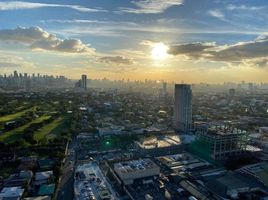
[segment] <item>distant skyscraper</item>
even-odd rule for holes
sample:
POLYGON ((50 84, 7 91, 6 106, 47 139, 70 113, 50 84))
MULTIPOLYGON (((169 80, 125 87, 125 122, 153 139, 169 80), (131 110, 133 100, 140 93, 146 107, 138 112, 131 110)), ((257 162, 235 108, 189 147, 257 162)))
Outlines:
POLYGON ((231 88, 233 89, 229 89, 229 94, 230 96, 234 96, 235 94, 235 89, 231 88))
POLYGON ((192 93, 191 86, 186 84, 176 84, 175 87, 175 93, 174 112, 174 120, 173 118, 174 128, 177 129, 178 131, 185 132, 190 131, 192 128, 192 93))
POLYGON ((25 82, 25 90, 26 92, 30 92, 31 90, 31 79, 29 78, 27 78, 25 82))
POLYGON ((87 75, 84 75, 84 73, 81 77, 81 87, 85 90, 87 90, 87 75))
POLYGON ((15 69, 14 73, 14 77, 17 78, 19 77, 18 73, 15 69))
POLYGON ((160 98, 165 98, 167 95, 167 82, 163 82, 163 85, 161 89, 160 88, 160 93, 159 94, 160 98))
POLYGON ((79 81, 75 83, 75 91, 80 92, 85 92, 87 89, 87 77, 86 75, 82 75, 80 80, 77 80, 79 81))
POLYGON ((249 90, 253 90, 254 88, 254 87, 253 83, 248 83, 248 88, 249 90))
POLYGON ((163 94, 166 95, 167 91, 167 82, 163 82, 163 94))

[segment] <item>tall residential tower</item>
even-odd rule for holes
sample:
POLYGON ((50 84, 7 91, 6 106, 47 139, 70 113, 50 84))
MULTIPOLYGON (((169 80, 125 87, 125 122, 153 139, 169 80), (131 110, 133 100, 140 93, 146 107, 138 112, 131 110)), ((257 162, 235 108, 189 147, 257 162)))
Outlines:
POLYGON ((183 133, 190 131, 192 128, 192 93, 191 86, 186 84, 176 84, 175 87, 175 96, 174 109, 174 113, 173 124, 175 129, 181 132, 185 132, 183 133))
POLYGON ((83 74, 81 77, 81 86, 86 92, 87 88, 87 75, 83 74))

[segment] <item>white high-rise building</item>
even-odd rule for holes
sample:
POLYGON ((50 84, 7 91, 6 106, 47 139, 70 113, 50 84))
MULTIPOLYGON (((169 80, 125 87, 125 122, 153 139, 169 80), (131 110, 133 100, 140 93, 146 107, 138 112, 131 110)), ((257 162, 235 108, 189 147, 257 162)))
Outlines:
POLYGON ((182 132, 187 132, 191 130, 192 128, 192 93, 191 86, 186 84, 176 84, 175 87, 175 96, 174 109, 174 113, 173 124, 175 129, 182 132))

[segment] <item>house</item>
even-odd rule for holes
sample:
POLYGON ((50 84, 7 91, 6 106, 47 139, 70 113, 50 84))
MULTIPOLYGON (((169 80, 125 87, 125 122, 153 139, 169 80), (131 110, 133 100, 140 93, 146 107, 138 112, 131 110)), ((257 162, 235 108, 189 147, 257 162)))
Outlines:
POLYGON ((4 186, 7 187, 16 187, 20 186, 22 187, 26 185, 24 184, 29 184, 33 176, 33 175, 32 171, 20 171, 19 173, 11 174, 8 179, 7 178, 4 182, 4 186))
POLYGON ((21 199, 24 192, 24 191, 25 190, 20 187, 4 187, 1 191, 0 195, 0 199, 3 200, 19 200, 21 199))
POLYGON ((55 161, 50 159, 42 159, 38 161, 39 168, 42 170, 50 170, 54 167, 55 163, 55 161))
POLYGON ((42 172, 36 172, 34 181, 34 185, 36 186, 49 183, 52 179, 53 181, 54 176, 53 178, 53 171, 44 171, 42 172))
POLYGON ((47 195, 52 196, 54 194, 55 188, 55 184, 44 184, 40 186, 38 193, 38 195, 42 196, 47 195))

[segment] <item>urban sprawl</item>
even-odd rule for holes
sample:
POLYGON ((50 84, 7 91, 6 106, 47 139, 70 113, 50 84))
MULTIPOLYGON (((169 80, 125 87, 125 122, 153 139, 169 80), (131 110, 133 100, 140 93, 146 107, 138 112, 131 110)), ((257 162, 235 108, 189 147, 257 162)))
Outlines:
POLYGON ((140 81, 127 80, 89 79, 84 73, 79 80, 72 80, 62 76, 20 73, 16 71, 10 75, 0 75, 0 200, 136 200, 221 200, 225 199, 262 200, 268 199, 268 83, 250 83, 243 81, 239 83, 207 84, 208 83, 190 84, 148 80, 140 81))

